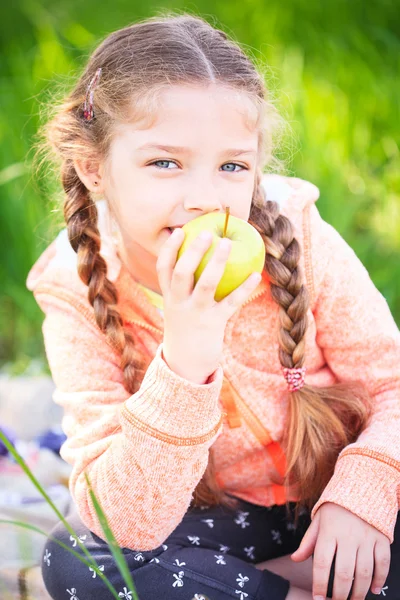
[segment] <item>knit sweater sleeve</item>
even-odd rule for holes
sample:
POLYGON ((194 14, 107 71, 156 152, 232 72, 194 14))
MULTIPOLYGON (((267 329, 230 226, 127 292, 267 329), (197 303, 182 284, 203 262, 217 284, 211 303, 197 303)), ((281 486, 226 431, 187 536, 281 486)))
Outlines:
POLYGON ((73 466, 70 478, 70 490, 80 516, 87 527, 104 540, 104 535, 91 501, 84 475, 86 473, 119 545, 136 550, 150 550, 160 546, 180 522, 189 506, 194 489, 200 480, 207 466, 209 448, 222 430, 222 412, 218 401, 223 379, 223 371, 220 365, 204 385, 195 384, 175 374, 162 359, 162 343, 146 371, 139 390, 131 396, 123 386, 123 375, 119 365, 119 357, 108 344, 103 333, 69 303, 47 294, 36 297, 46 314, 43 329, 47 358, 56 387, 53 398, 64 410, 62 425, 67 438, 60 451, 61 457, 73 466))
POLYGON ((364 383, 373 399, 373 413, 369 424, 356 440, 340 451, 333 475, 318 501, 312 509, 311 519, 324 502, 333 502, 349 510, 386 535, 392 544, 400 497, 400 333, 385 299, 372 282, 367 270, 352 249, 335 229, 321 218, 315 206, 311 206, 310 224, 314 275, 318 292, 313 312, 317 329, 317 343, 322 350, 327 364, 339 381, 358 380, 364 383))

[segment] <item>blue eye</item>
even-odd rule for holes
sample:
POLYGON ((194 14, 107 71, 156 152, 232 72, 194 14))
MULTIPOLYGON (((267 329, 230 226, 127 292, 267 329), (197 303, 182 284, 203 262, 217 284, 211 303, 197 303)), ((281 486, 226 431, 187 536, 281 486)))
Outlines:
MULTIPOLYGON (((177 164, 172 162, 174 161, 166 160, 158 160, 151 163, 149 164, 152 165, 156 166, 157 163, 166 163, 177 164)), ((163 169, 163 167, 158 167, 158 166, 155 168, 166 170, 172 170, 170 169, 163 169)))
MULTIPOLYGON (((222 166, 227 166, 232 165, 240 167, 243 170, 248 170, 247 168, 242 165, 235 163, 227 163, 224 165, 222 166)), ((228 171, 226 172, 237 172, 239 171, 230 170, 228 171)))
MULTIPOLYGON (((164 170, 171 170, 171 169, 158 166, 157 167, 157 163, 172 164, 177 164, 173 161, 164 159, 162 160, 158 160, 153 162, 148 166, 156 166, 157 169, 164 170)), ((249 170, 245 167, 237 163, 227 163, 222 166, 228 166, 232 165, 235 167, 240 167, 241 170, 249 170)), ((239 172, 231 169, 226 171, 227 172, 239 172)))

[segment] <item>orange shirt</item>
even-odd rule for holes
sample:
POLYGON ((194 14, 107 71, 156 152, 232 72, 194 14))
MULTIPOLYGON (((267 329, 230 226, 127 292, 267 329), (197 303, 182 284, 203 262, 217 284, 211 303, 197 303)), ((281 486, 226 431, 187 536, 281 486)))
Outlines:
MULTIPOLYGON (((83 522, 100 537, 104 536, 91 503, 84 475, 85 470, 120 546, 147 551, 161 545, 182 519, 207 465, 209 448, 213 446, 218 482, 229 493, 259 505, 283 504, 286 499, 297 500, 295 493, 271 482, 271 473, 284 475, 285 461, 280 445, 287 418, 288 393, 278 356, 277 324, 279 307, 272 299, 266 274, 252 296, 239 308, 227 323, 222 361, 205 386, 194 384, 172 372, 162 358, 163 316, 144 290, 129 274, 116 255, 109 230, 105 203, 99 203, 102 251, 108 265, 108 275, 118 289, 120 312, 148 366, 138 391, 132 395, 124 389, 118 354, 98 328, 87 295, 88 291, 76 272, 76 258, 64 229, 37 261, 28 276, 27 284, 45 314, 43 329, 46 353, 55 384, 54 401, 64 408, 62 427, 67 436, 60 454, 71 465, 70 490, 83 522)), ((320 217, 316 204, 320 190, 308 181, 265 174, 262 183, 269 199, 279 201, 281 212, 290 218, 303 251, 300 264, 311 299, 306 336, 306 382, 321 387, 349 379, 361 380, 376 400, 370 426, 338 455, 335 472, 311 513, 312 519, 322 502, 336 502, 383 532, 392 543, 400 496, 400 334, 383 295, 377 290, 361 262, 339 233, 320 217), (294 181, 301 184, 296 190, 290 184, 294 181)))

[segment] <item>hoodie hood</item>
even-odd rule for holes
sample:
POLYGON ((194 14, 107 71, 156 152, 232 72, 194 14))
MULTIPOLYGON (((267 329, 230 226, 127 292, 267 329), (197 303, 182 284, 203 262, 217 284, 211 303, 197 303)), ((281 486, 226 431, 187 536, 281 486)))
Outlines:
MULTIPOLYGON (((42 254, 32 267, 28 275, 26 283, 28 289, 34 293, 38 286, 42 284, 52 284, 70 289, 86 298, 87 294, 87 286, 81 281, 77 271, 77 256, 69 242, 66 228, 64 228, 42 254)), ((264 174, 261 183, 264 188, 267 200, 275 201, 279 204, 281 212, 293 222, 294 226, 298 223, 304 209, 308 205, 316 202, 320 194, 319 189, 312 183, 301 179, 273 174, 264 174)), ((96 203, 98 210, 98 224, 101 240, 101 254, 106 261, 108 269, 107 273, 108 279, 115 282, 121 270, 121 262, 116 252, 111 233, 111 228, 107 206, 105 200, 100 200, 96 203)))

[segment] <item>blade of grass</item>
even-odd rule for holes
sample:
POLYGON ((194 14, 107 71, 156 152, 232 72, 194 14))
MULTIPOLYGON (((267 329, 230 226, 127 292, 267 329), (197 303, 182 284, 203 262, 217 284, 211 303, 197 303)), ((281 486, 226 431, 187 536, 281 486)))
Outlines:
MULTIPOLYGON (((69 524, 61 513, 54 504, 51 499, 42 487, 28 467, 23 459, 15 448, 2 431, 0 431, 0 439, 29 478, 39 492, 45 499, 48 504, 63 523, 66 528, 75 538, 80 547, 92 563, 96 570, 98 566, 96 562, 79 538, 77 534, 69 524)), ((125 583, 129 586, 135 589, 125 560, 121 552, 117 564, 125 583), (124 563, 125 568, 121 572, 120 563, 124 563), (124 578, 126 573, 128 573, 128 579, 124 578)), ((92 502, 94 497, 100 513, 96 513, 100 522, 106 518, 91 488, 90 487, 92 502)), ((120 599, 115 589, 106 579, 107 586, 113 594, 115 598, 120 599)), ((115 557, 115 548, 111 547, 111 551, 115 557)), ((140 600, 134 590, 135 600, 140 600)), ((113 544, 117 543, 112 533, 113 544)), ((107 521, 105 521, 109 531, 110 532, 107 521)), ((86 472, 84 477, 87 477, 86 472)))
POLYGON ((58 540, 41 529, 33 525, 16 520, 0 519, 0 524, 9 524, 36 532, 43 535, 48 539, 52 540, 67 551, 72 554, 88 567, 92 567, 107 586, 111 592, 117 600, 120 598, 115 589, 109 581, 107 577, 97 568, 97 564, 92 556, 92 561, 88 561, 70 547, 58 540))
POLYGON ((5 184, 11 181, 16 178, 26 174, 28 169, 24 163, 20 162, 21 163, 15 163, 10 165, 6 167, 0 171, 0 186, 5 184))
POLYGON ((85 471, 84 475, 89 489, 89 493, 93 503, 95 510, 100 522, 102 529, 106 536, 107 541, 120 572, 134 596, 134 600, 139 600, 132 578, 120 548, 110 528, 106 517, 92 489, 90 481, 88 476, 85 471))
POLYGON ((27 529, 41 534, 55 542, 66 550, 72 554, 88 567, 93 567, 93 562, 91 561, 89 562, 74 550, 62 542, 56 539, 43 530, 38 527, 34 525, 17 520, 0 519, 0 524, 6 524, 13 525, 27 529))
MULTIPOLYGON (((15 448, 2 431, 0 431, 0 439, 29 478, 39 492, 45 499, 48 504, 63 523, 64 525, 71 534, 77 537, 76 532, 71 527, 62 514, 42 487, 28 467, 23 459, 15 448)), ((85 554, 90 556, 85 546, 77 538, 77 542, 80 543, 81 547, 85 554)))

